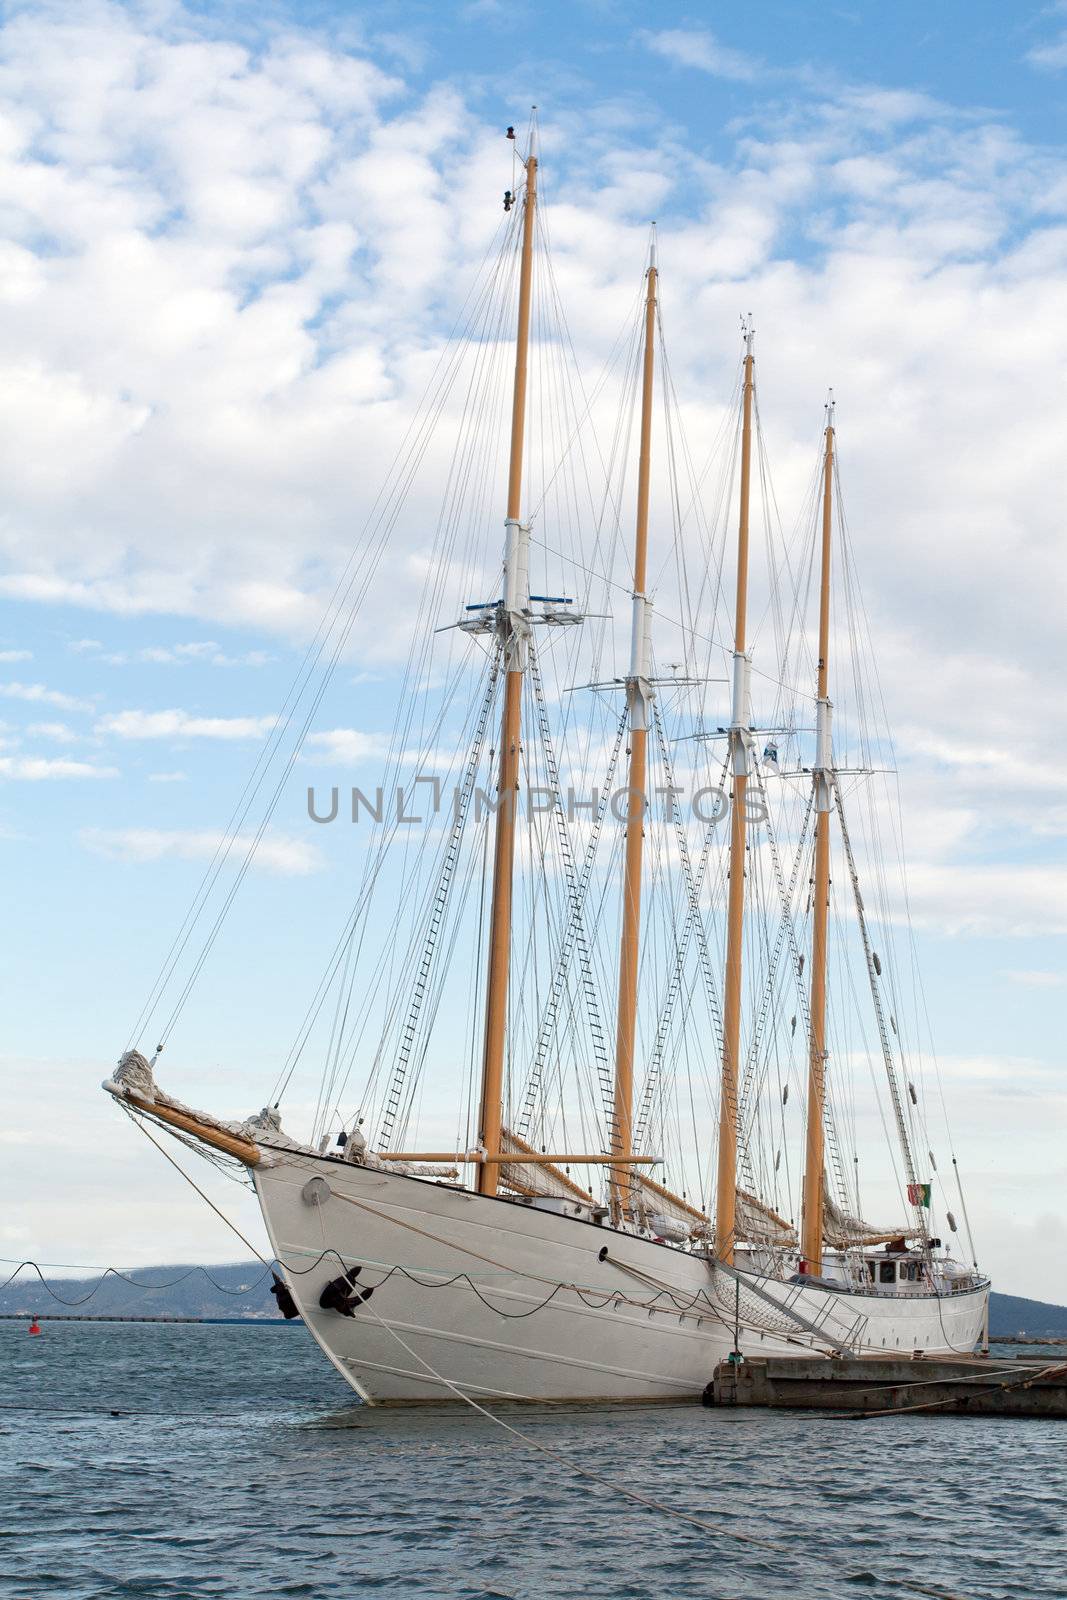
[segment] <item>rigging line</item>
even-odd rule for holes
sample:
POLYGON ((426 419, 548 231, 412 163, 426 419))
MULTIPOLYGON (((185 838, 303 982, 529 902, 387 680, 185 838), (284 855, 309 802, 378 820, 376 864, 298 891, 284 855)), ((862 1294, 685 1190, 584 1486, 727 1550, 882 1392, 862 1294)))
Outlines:
MULTIPOLYGON (((933 1058, 941 1110, 949 1145, 955 1144, 946 1101, 943 1076, 933 1037, 933 1031, 918 952, 911 910, 907 863, 903 847, 900 779, 895 779, 896 802, 892 809, 894 846, 897 854, 908 934, 908 949, 916 999, 916 1033, 924 1028, 929 1051, 933 1058)), ((883 690, 874 660, 870 624, 857 573, 853 571, 852 544, 843 504, 843 491, 839 472, 837 476, 838 511, 846 557, 846 575, 851 577, 856 606, 862 619, 867 647, 863 659, 868 664, 869 694, 877 702, 881 712, 882 730, 892 755, 893 744, 883 690)), ((873 818, 873 797, 871 807, 873 818)))
MULTIPOLYGON (((713 1036, 721 1039, 722 1017, 698 896, 705 874, 714 824, 708 824, 698 874, 694 876, 686 833, 676 802, 674 776, 666 730, 658 700, 653 705, 653 717, 667 784, 668 805, 675 830, 687 906, 680 940, 677 929, 678 904, 664 908, 665 954, 672 951, 674 958, 672 975, 656 1029, 652 1053, 643 1084, 637 1128, 644 1131, 652 1100, 658 1088, 663 1096, 662 1114, 667 1115, 667 1091, 677 1075, 677 1067, 670 1075, 662 1072, 663 1056, 677 998, 682 988, 685 962, 691 937, 695 934, 698 948, 698 966, 713 1024, 713 1036)), ((680 1043, 692 1096, 692 1080, 687 1023, 692 1003, 692 991, 685 991, 680 1026, 680 1043)), ((680 1112, 674 1102, 677 1141, 663 1140, 667 1149, 674 1143, 681 1149, 680 1112)), ((642 1148, 643 1131, 635 1133, 635 1142, 642 1148)))
MULTIPOLYGON (((432 432, 435 407, 439 415, 455 377, 448 372, 459 364, 456 349, 446 344, 422 395, 414 417, 396 452, 356 544, 338 578, 327 607, 311 639, 280 710, 211 859, 131 1033, 127 1048, 138 1039, 146 1026, 190 938, 254 800, 277 753, 356 580, 349 577, 359 560, 362 544, 389 514, 390 497, 396 493, 422 432, 427 432, 427 411, 432 432), (434 400, 435 385, 439 396, 434 400)), ((477 278, 459 313, 449 340, 454 334, 479 285, 477 278)), ((493 250, 495 236, 478 271, 480 276, 493 250)), ((472 326, 478 300, 466 327, 472 326)))
MULTIPOLYGON (((354 625, 358 611, 358 605, 350 614, 290 753, 283 768, 264 815, 249 846, 236 876, 162 1032, 162 1042, 166 1041, 176 1024, 208 957, 265 834, 289 776, 299 757, 309 729, 336 669, 341 652, 354 625)), ((371 562, 366 577, 363 598, 376 563, 371 562)))
MULTIPOLYGON (((371 1002, 371 995, 378 990, 379 984, 381 981, 381 971, 379 971, 379 978, 374 979, 374 983, 365 998, 365 1002, 363 1002, 363 1008, 367 1009, 371 1002)), ((450 522, 454 526, 458 525, 459 511, 453 508, 454 509, 446 510, 446 514, 443 514, 443 518, 445 518, 445 522, 450 522)), ((459 474, 459 482, 466 483, 468 478, 470 477, 470 467, 472 467, 472 461, 467 458, 467 454, 464 454, 464 462, 466 462, 466 470, 462 470, 461 474, 459 474)), ((386 838, 382 844, 381 854, 384 856, 384 851, 389 843, 391 838, 386 838)), ((481 394, 478 402, 482 408, 485 408, 485 398, 481 394)), ((392 993, 392 977, 391 975, 388 982, 387 980, 387 987, 392 993)), ((413 872, 418 872, 419 868, 419 863, 417 860, 413 868, 413 872)), ((469 448, 474 448, 471 442, 470 445, 463 445, 464 451, 469 451, 469 448)), ((466 491, 456 491, 459 495, 459 499, 462 499, 462 494, 466 493, 466 491)), ((397 736, 398 722, 395 726, 395 731, 394 736, 397 736)), ((390 971, 392 971, 392 958, 389 959, 390 971)), ((474 442, 474 433, 473 431, 469 438, 474 442)), ((403 700, 405 697, 402 693, 402 698, 400 698, 400 704, 403 704, 403 700)), ((378 866, 370 865, 374 866, 374 870, 378 870, 378 866)), ((415 895, 414 900, 419 898, 418 894, 415 895)), ((458 666, 458 670, 462 670, 462 666, 458 666)), ((438 726, 440 726, 440 718, 438 718, 438 726)), ((409 853, 405 849, 405 856, 409 853)), ((381 970, 381 963, 379 963, 379 970, 381 970)), ((411 878, 411 882, 414 882, 414 878, 411 878)), ((429 891, 429 885, 427 885, 427 891, 429 891)), ((470 566, 470 562, 466 564, 470 566)))
POLYGON ((431 905, 422 958, 417 972, 379 1136, 379 1148, 387 1148, 400 1102, 434 958, 465 827, 470 800, 474 790, 489 718, 494 704, 501 663, 499 647, 493 657, 458 800, 454 808, 453 823, 439 877, 437 889, 431 905))
MULTIPOLYGON (((672 1026, 674 1012, 684 980, 685 960, 696 923, 704 930, 699 905, 699 895, 704 883, 718 821, 717 817, 707 824, 694 884, 696 898, 690 901, 680 941, 675 937, 675 958, 666 994, 660 1008, 651 1059, 645 1074, 634 1140, 639 1146, 648 1130, 657 1088, 662 1087, 662 1064, 672 1026)), ((725 762, 719 780, 719 789, 725 782, 727 764, 725 762)), ((721 1016, 716 1018, 717 1032, 721 1035, 721 1016)))
MULTIPOLYGON (((641 322, 635 312, 643 300, 643 286, 632 301, 630 313, 624 321, 604 371, 586 407, 587 414, 600 390, 625 347, 627 354, 623 369, 622 393, 629 392, 631 377, 631 362, 636 363, 641 322), (629 346, 624 345, 629 328, 629 346)), ((617 498, 612 495, 613 470, 611 460, 616 452, 614 440, 610 459, 606 464, 595 428, 590 428, 591 434, 604 478, 604 492, 601 497, 601 510, 596 514, 592 486, 583 450, 581 456, 586 489, 594 515, 596 534, 594 553, 599 549, 604 520, 610 502, 614 512, 613 525, 617 535, 621 512, 622 481, 617 498)), ((546 249, 544 259, 547 270, 548 288, 561 340, 571 358, 569 371, 573 372, 583 399, 585 393, 580 366, 556 280, 551 253, 546 249)), ((547 231, 547 218, 541 213, 541 226, 547 231)), ((543 499, 534 508, 533 516, 540 509, 543 499)))
POLYGON ((613 1094, 606 1042, 584 923, 584 907, 592 863, 606 807, 606 799, 622 739, 623 725, 620 721, 607 780, 580 874, 577 870, 560 791, 559 771, 554 752, 537 652, 531 640, 529 662, 539 728, 566 882, 566 921, 550 993, 544 1009, 520 1121, 532 1114, 532 1102, 555 1031, 559 1004, 568 974, 572 951, 577 950, 580 968, 580 983, 586 1006, 604 1107, 610 1122, 613 1094))
MULTIPOLYGON (((389 848, 399 829, 399 821, 394 817, 366 866, 355 904, 347 917, 333 949, 325 972, 306 1011, 272 1093, 272 1103, 286 1090, 338 972, 346 958, 346 952, 373 895, 389 848)), ((429 749, 429 741, 435 740, 448 713, 462 674, 462 668, 458 669, 444 697, 437 719, 428 731, 427 742, 420 753, 420 766, 429 749)), ((385 774, 399 772, 399 767, 390 767, 385 774)))
MULTIPOLYGON (((438 961, 439 972, 435 974, 424 1005, 426 1016, 418 1042, 418 1050, 415 1056, 415 1070, 410 1076, 401 1122, 400 1138, 407 1141, 416 1092, 421 1097, 425 1087, 423 1074, 448 975, 451 969, 458 942, 461 925, 460 917, 455 917, 438 961)), ((458 880, 460 916, 467 904, 478 861, 478 851, 469 848, 463 876, 458 880)), ((347 1087, 347 1077, 342 1087, 347 1087)))
MULTIPOLYGON (((834 784, 834 795, 865 955, 876 1019, 901 1148, 909 1183, 916 1184, 916 1169, 903 1110, 892 1051, 886 1028, 871 945, 858 877, 838 786, 834 784)), ((915 1211, 926 1253, 930 1253, 929 1236, 921 1206, 915 1206, 915 1211)))
MULTIPOLYGON (((810 1039, 811 1028, 807 994, 802 977, 802 959, 799 954, 793 917, 792 905, 813 799, 811 793, 802 820, 800 836, 788 891, 785 885, 761 769, 756 766, 757 783, 766 813, 765 826, 782 907, 782 918, 779 928, 779 938, 788 933, 799 999, 799 1009, 803 1018, 806 1038, 810 1039)), ((831 1159, 841 1198, 847 1207, 848 1193, 842 1165, 832 1106, 826 1096, 823 1111, 831 1159)), ((757 1028, 760 1038, 766 1021, 765 1012, 761 1010, 757 1028)), ((771 960, 776 969, 781 950, 780 941, 771 960)), ((754 1073, 756 1064, 754 1050, 750 1050, 749 1063, 754 1073)), ((757 1102, 750 1127, 749 1138, 755 1127, 754 1117, 759 1113, 757 1102)), ((746 1071, 746 1090, 751 1095, 751 1084, 746 1071)))
MULTIPOLYGON (((362 585, 337 636, 330 656, 296 742, 261 823, 246 855, 239 874, 227 897, 189 978, 164 1034, 173 1026, 204 963, 268 825, 290 771, 298 756, 309 727, 334 673, 344 647, 351 632, 390 533, 399 514, 400 507, 428 445, 432 426, 423 428, 421 438, 417 436, 403 464, 403 471, 407 476, 407 482, 395 504, 387 498, 385 509, 379 516, 377 524, 377 544, 362 568, 357 571, 350 580, 344 596, 346 600, 352 593, 358 578, 362 579, 362 585)), ((332 633, 343 616, 339 603, 334 612, 333 619, 325 629, 315 659, 316 664, 320 658, 332 633)), ((441 389, 437 404, 437 415, 441 412, 458 368, 458 356, 453 362, 453 372, 441 389)), ((194 919, 171 966, 172 971, 195 926, 194 919)), ((259 784, 245 807, 246 816, 259 784)), ((299 696, 294 704, 287 723, 291 721, 299 696)), ((375 503, 380 502, 385 494, 384 487, 375 503)), ((219 862, 216 874, 220 871, 223 862, 219 862)), ((226 850, 227 856, 234 840, 226 850)), ((356 550, 353 559, 360 553, 356 550)), ((400 480, 403 486, 403 472, 400 480)))
MULTIPOLYGON (((715 459, 725 455, 725 443, 732 434, 736 446, 740 413, 738 405, 743 377, 743 361, 738 361, 731 398, 724 408, 718 432, 712 442, 704 468, 696 474, 686 434, 680 423, 682 409, 674 380, 660 315, 660 346, 662 378, 664 389, 665 412, 678 418, 679 444, 690 491, 690 500, 683 514, 677 501, 675 536, 676 544, 693 512, 705 550, 705 569, 694 615, 699 613, 716 541, 719 545, 715 597, 710 604, 713 617, 719 610, 725 554, 725 523, 713 537, 712 528, 704 516, 699 492, 715 459)), ((723 496, 720 476, 720 490, 713 503, 721 509, 723 496)))
MULTIPOLYGON (((551 477, 543 484, 540 497, 530 508, 527 520, 532 522, 545 505, 550 491, 563 471, 597 399, 619 361, 620 356, 632 335, 632 327, 636 308, 643 303, 644 291, 642 287, 621 325, 598 379, 586 401, 584 409, 577 419, 551 477)), ((579 389, 583 400, 586 395, 569 326, 563 311, 549 254, 546 249, 544 259, 547 270, 550 303, 556 314, 557 328, 565 337, 566 347, 572 358, 579 389)), ((606 478, 607 471, 595 429, 589 428, 606 478)), ((544 228, 543 213, 538 208, 539 229, 544 228)), ((547 247, 547 238, 542 241, 547 247)), ((616 514, 621 514, 617 505, 616 514)))
POLYGON ((121 1108, 154 1146, 196 1192, 209 1207, 242 1242, 264 1266, 270 1266, 269 1262, 241 1231, 221 1210, 149 1131, 142 1121, 125 1102, 120 1102, 121 1108))
POLYGON ((721 1048, 723 1023, 720 999, 715 981, 709 946, 698 901, 699 887, 694 878, 687 836, 677 805, 673 765, 662 712, 658 701, 653 701, 653 716, 659 737, 661 756, 668 785, 669 802, 673 811, 687 897, 692 914, 709 1006, 717 1026, 717 1041, 721 1048))
MULTIPOLYGON (((712 618, 718 614, 721 600, 725 553, 725 537, 718 539, 718 560, 714 554, 715 541, 703 515, 697 481, 672 374, 662 319, 662 306, 657 302, 660 335, 659 352, 664 421, 667 442, 673 528, 671 547, 665 555, 655 582, 649 587, 655 593, 673 554, 678 578, 679 599, 691 633, 703 602, 713 565, 715 570, 715 585, 710 607, 712 618), (684 560, 683 535, 690 514, 695 508, 697 529, 705 557, 700 586, 695 603, 690 592, 688 570, 684 560), (687 470, 690 502, 683 514, 681 507, 678 456, 687 470)), ((718 435, 712 446, 705 473, 726 438, 734 419, 732 409, 724 412, 718 435)))
MULTIPOLYGON (((524 1137, 523 1128, 529 1125, 549 1050, 552 1046, 557 1023, 558 1006, 567 982, 573 952, 580 939, 585 944, 583 916, 591 875, 626 723, 624 712, 619 721, 603 790, 587 843, 582 868, 569 895, 570 907, 558 955, 551 989, 540 1024, 534 1058, 528 1079, 518 1131, 524 1137)), ((588 951, 587 946, 582 956, 584 988, 588 951)))
MULTIPOLYGON (((596 578, 607 587, 615 589, 632 598, 632 582, 621 582, 612 578, 603 572, 583 564, 571 552, 564 552, 531 534, 530 542, 552 555, 559 557, 586 574, 596 578)), ((719 639, 705 634, 663 611, 657 605, 656 612, 657 621, 661 621, 722 652, 724 656, 732 657, 732 646, 719 639)), ((786 690, 797 699, 814 702, 814 695, 759 668, 753 663, 750 668, 752 674, 762 678, 778 687, 786 690)))
POLYGON ((977 1269, 977 1261, 973 1238, 963 1186, 962 1177, 955 1154, 952 1154, 951 1159, 956 1178, 962 1211, 967 1234, 967 1240, 972 1264, 977 1269))
MULTIPOLYGON (((442 514, 442 526, 456 530, 462 517, 462 505, 466 497, 466 486, 480 475, 473 470, 473 452, 478 430, 472 426, 467 431, 450 471, 449 484, 446 490, 446 507, 442 514)), ((494 376, 501 363, 488 358, 481 362, 468 387, 468 412, 471 405, 475 405, 479 416, 485 411, 490 390, 498 381, 498 376, 494 376)), ((362 1010, 366 1013, 382 980, 381 971, 363 1001, 362 1010)), ((495 344, 499 343, 500 332, 507 305, 502 298, 494 334, 495 344)), ((466 559, 469 573, 473 573, 473 543, 466 559)), ((471 528, 484 517, 472 512, 469 521, 471 528)), ((393 957, 389 957, 390 976, 387 980, 387 988, 391 993, 393 957)), ((398 1002, 395 998, 389 1004, 388 1010, 391 1016, 395 1013, 398 1002)), ((430 578, 424 588, 423 610, 427 609, 425 596, 429 591, 430 578)), ((380 868, 380 861, 370 863, 376 877, 380 868)), ((380 853, 382 857, 389 840, 385 839, 380 853)), ((420 868, 418 860, 411 872, 418 872, 420 868)), ((392 1024, 387 1020, 385 1027, 387 1035, 392 1024)), ((373 883, 368 886, 369 892, 373 892, 373 883)), ((351 1066, 345 1069, 346 1080, 351 1066)), ((339 1066, 339 1057, 335 1067, 335 1073, 339 1066)), ((385 1043, 384 1035, 379 1054, 385 1043)), ((378 1072, 375 1066, 372 1078, 378 1072)), ((357 910, 356 921, 361 913, 357 910)), ((417 933, 413 933, 413 939, 417 938, 417 933)))

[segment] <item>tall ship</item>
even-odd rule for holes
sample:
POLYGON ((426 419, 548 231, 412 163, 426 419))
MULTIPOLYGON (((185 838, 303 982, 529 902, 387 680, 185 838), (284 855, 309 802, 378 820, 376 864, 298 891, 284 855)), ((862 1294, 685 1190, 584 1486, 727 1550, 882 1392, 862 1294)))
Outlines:
MULTIPOLYGON (((449 338, 424 354, 431 377, 367 523, 113 1075, 104 1085, 132 1118, 160 1128, 255 1189, 274 1259, 276 1295, 365 1402, 675 1400, 700 1394, 720 1361, 751 1356, 969 1352, 985 1328, 989 1283, 977 1269, 951 1133, 929 1131, 942 1112, 899 865, 895 767, 842 497, 835 407, 827 402, 795 526, 781 528, 760 424, 753 325, 744 321, 732 400, 698 410, 703 463, 684 426, 664 339, 655 230, 615 347, 594 387, 577 370, 543 212, 535 128, 531 123, 498 230, 449 338), (188 1061, 199 1041, 172 1041, 285 787, 303 774, 321 701, 340 664, 377 632, 398 636, 407 657, 376 784, 308 795, 314 821, 361 820, 354 905, 329 948, 318 989, 294 1003, 296 1035, 264 1110, 241 1120, 194 1109, 159 1086, 159 1051, 188 1061), (875 1196, 880 1221, 866 1223, 861 1197, 875 1196), (317 1098, 297 1099, 310 1068, 317 1098)), ((611 262, 602 315, 630 298, 611 262)))

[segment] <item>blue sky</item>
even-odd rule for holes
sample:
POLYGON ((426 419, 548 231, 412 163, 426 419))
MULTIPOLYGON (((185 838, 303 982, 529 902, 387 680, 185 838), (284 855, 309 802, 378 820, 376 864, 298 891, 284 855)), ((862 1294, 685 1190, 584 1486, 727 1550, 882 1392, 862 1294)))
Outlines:
MULTIPOLYGON (((630 297, 650 215, 660 220, 666 316, 695 437, 729 395, 739 310, 758 312, 763 406, 780 496, 797 504, 827 381, 839 391, 850 508, 907 784, 912 881, 938 1046, 958 1100, 978 1234, 1005 1289, 1067 1298, 1062 1013, 1067 892, 1063 646, 1067 213, 1067 7, 538 4, 515 4, 331 6, 7 5, 0 43, 0 359, 0 442, 6 503, 0 526, 0 836, 9 886, 4 1045, 11 1076, 6 1252, 70 1261, 201 1253, 229 1257, 232 1244, 176 1191, 160 1196, 157 1170, 95 1088, 113 1061, 290 677, 367 503, 368 487, 494 227, 509 170, 499 131, 538 101, 559 267, 582 357, 596 371, 630 297), (43 1197, 39 1149, 67 1129, 80 1204, 43 1197)), ((351 880, 350 840, 310 827, 297 783, 275 817, 273 855, 248 882, 231 943, 205 977, 180 1091, 234 1111, 253 1107, 320 971, 322 930, 341 921, 351 880)), ((401 654, 400 627, 359 630, 320 727, 380 737, 401 654)), ((321 782, 369 774, 321 742, 321 782)), ((412 593, 414 535, 401 535, 397 596, 412 593)))

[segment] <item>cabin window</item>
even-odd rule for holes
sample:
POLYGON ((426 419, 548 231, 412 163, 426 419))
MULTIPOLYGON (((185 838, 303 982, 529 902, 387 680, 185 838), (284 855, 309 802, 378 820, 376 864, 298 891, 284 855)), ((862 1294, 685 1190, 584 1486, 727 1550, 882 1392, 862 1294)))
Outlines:
POLYGON ((879 1281, 883 1284, 890 1284, 896 1282, 896 1270, 895 1263, 891 1261, 888 1261, 879 1263, 879 1281))
POLYGON ((867 1264, 870 1280, 873 1284, 876 1278, 876 1264, 872 1261, 868 1261, 867 1264))

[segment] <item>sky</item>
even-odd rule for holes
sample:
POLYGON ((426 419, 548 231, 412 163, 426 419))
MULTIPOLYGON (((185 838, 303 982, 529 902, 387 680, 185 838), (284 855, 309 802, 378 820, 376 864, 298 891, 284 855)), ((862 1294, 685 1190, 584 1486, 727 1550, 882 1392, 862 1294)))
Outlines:
MULTIPOLYGON (((980 1257, 1005 1291, 1067 1301, 1067 1068, 1061 1019, 1067 992, 1067 713, 1063 697, 1067 390, 1067 5, 961 4, 565 4, 76 4, 0 7, 0 846, 5 858, 3 1253, 84 1266, 240 1256, 246 1252, 99 1093, 362 523, 379 474, 495 228, 512 167, 502 131, 537 105, 558 275, 581 360, 597 371, 635 286, 652 217, 659 225, 665 323, 694 436, 729 394, 741 312, 757 315, 762 412, 781 499, 800 499, 827 384, 835 386, 852 525, 903 766, 912 897, 933 1020, 980 1257)), ((309 824, 299 783, 285 798, 244 892, 255 956, 230 948, 205 984, 197 1060, 178 1058, 176 1092, 234 1115, 259 1107, 318 969, 322 929, 340 921, 351 884, 345 841, 309 824)), ((360 623, 323 722, 316 782, 346 781, 373 750, 403 655, 403 626, 382 611, 360 623)), ((417 518, 390 552, 398 620, 419 579, 417 518)), ((200 1178, 246 1232, 259 1226, 247 1197, 208 1173, 200 1178)))

